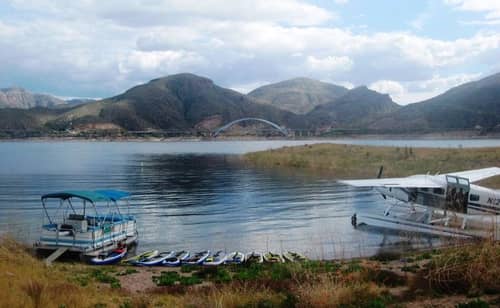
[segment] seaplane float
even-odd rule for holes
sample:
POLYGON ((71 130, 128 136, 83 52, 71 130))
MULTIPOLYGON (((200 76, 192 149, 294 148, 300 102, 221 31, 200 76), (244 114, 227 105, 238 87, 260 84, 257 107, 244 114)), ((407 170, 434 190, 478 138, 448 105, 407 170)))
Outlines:
POLYGON ((496 240, 500 238, 500 233, 497 222, 500 212, 500 191, 473 184, 491 177, 500 175, 500 168, 495 167, 442 174, 419 174, 411 176, 398 178, 382 178, 383 167, 381 166, 377 178, 371 179, 341 180, 337 182, 351 186, 375 189, 388 203, 383 213, 379 215, 373 215, 354 213, 351 223, 355 226, 363 224, 386 228, 441 236, 490 238, 496 240))

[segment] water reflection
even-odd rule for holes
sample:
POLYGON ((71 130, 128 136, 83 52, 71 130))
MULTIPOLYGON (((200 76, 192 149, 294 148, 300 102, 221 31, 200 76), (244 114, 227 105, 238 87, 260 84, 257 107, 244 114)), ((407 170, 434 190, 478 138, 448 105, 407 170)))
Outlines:
POLYGON ((138 204, 134 211, 138 218, 143 248, 162 247, 176 249, 200 249, 205 248, 235 250, 276 250, 295 249, 316 257, 353 256, 364 254, 371 254, 385 236, 354 230, 350 224, 350 217, 354 211, 375 211, 383 208, 378 196, 369 190, 357 191, 335 183, 332 179, 321 178, 299 173, 292 176, 275 171, 255 170, 233 162, 234 158, 229 155, 142 155, 134 157, 133 162, 126 167, 125 173, 129 175, 127 189, 134 192, 133 202, 138 204))

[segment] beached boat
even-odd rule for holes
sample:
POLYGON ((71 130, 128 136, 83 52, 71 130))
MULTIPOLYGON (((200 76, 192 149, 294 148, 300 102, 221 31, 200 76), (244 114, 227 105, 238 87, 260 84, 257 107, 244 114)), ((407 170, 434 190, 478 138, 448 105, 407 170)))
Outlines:
POLYGON ((130 264, 143 260, 157 256, 159 253, 159 251, 157 250, 150 250, 129 258, 122 260, 122 263, 128 263, 130 264))
POLYGON ((38 252, 49 252, 53 254, 47 259, 54 259, 67 251, 75 252, 83 256, 95 256, 112 251, 122 244, 127 246, 137 242, 137 232, 136 221, 134 217, 121 211, 118 205, 119 200, 127 205, 126 198, 130 196, 128 192, 113 190, 77 191, 72 190, 43 195, 41 199, 44 212, 44 220, 39 241, 34 244, 38 252))
POLYGON ((266 252, 263 257, 265 262, 270 263, 283 263, 285 262, 283 258, 280 254, 273 253, 271 252, 266 252))
POLYGON ((255 251, 247 254, 245 259, 247 263, 263 263, 263 257, 262 253, 256 252, 255 251))
POLYGON ((180 252, 176 252, 175 255, 164 260, 163 265, 166 266, 174 267, 175 266, 180 266, 182 262, 188 259, 190 255, 189 251, 178 251, 180 252))
POLYGON ((210 250, 205 250, 207 251, 203 251, 196 253, 192 256, 187 259, 183 262, 181 263, 188 265, 201 265, 210 254, 210 250))
POLYGON ((244 262, 245 260, 245 254, 241 252, 235 251, 237 252, 233 252, 227 255, 225 262, 227 264, 240 264, 244 262))
POLYGON ((299 253, 290 251, 288 251, 282 255, 286 262, 302 262, 307 261, 307 257, 299 253))
POLYGON ((204 260, 203 265, 210 266, 215 266, 219 265, 224 264, 224 263, 226 259, 226 253, 220 250, 215 253, 211 255, 210 255, 204 260))
POLYGON ((163 265, 164 261, 169 258, 170 258, 175 255, 175 251, 170 251, 166 252, 162 252, 155 256, 139 260, 133 263, 134 265, 143 266, 159 266, 163 265))
POLYGON ((95 257, 90 259, 90 263, 96 265, 108 265, 117 263, 122 260, 122 259, 126 254, 128 249, 124 248, 119 248, 107 253, 102 253, 95 257))

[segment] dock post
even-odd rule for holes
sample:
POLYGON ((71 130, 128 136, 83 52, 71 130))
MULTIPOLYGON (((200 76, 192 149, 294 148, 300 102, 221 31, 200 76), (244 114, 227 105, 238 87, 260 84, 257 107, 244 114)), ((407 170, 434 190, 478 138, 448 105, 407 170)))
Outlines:
POLYGON ((61 256, 63 254, 68 250, 68 247, 61 247, 56 250, 48 257, 45 260, 46 265, 51 265, 51 263, 61 256))

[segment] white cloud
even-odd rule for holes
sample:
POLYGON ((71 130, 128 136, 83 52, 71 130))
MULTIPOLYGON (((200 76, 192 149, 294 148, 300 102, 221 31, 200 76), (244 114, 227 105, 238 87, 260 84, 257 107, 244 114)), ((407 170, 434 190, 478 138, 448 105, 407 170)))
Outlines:
MULTIPOLYGON (((212 78, 215 82, 244 92, 266 81, 275 81, 304 76, 323 80, 344 81, 347 85, 374 84, 379 81, 395 81, 407 90, 398 98, 405 103, 412 94, 437 91, 446 85, 420 89, 417 84, 456 74, 463 66, 465 71, 480 71, 479 67, 494 68, 500 55, 500 33, 482 32, 457 39, 434 39, 405 32, 357 32, 356 27, 348 29, 335 26, 335 13, 300 0, 286 0, 277 2, 244 0, 236 1, 209 0, 201 2, 174 0, 96 1, 28 0, 11 0, 17 13, 7 18, 0 14, 0 85, 16 83, 20 85, 36 84, 41 90, 64 96, 110 96, 142 81, 170 74, 187 71, 212 78)), ((398 93, 394 87, 391 95, 398 93)))
POLYGON ((395 102, 405 105, 411 103, 419 102, 436 96, 443 93, 453 87, 478 79, 482 75, 478 73, 474 73, 472 74, 458 74, 446 76, 444 77, 437 74, 426 80, 418 80, 407 82, 399 82, 392 80, 379 80, 369 85, 369 88, 381 93, 389 94, 395 102))
POLYGON ((375 91, 386 94, 389 94, 393 100, 397 101, 401 101, 402 97, 406 93, 406 89, 399 82, 391 80, 379 80, 369 85, 369 88, 375 91))
POLYGON ((497 21, 500 20, 500 1, 496 0, 444 0, 445 3, 453 7, 458 10, 474 12, 485 13, 484 18, 487 20, 484 22, 489 22, 492 24, 496 24, 497 21))
POLYGON ((418 14, 416 18, 411 21, 409 23, 411 27, 419 31, 423 29, 426 22, 431 18, 431 14, 428 12, 425 12, 418 14))
POLYGON ((369 88, 378 92, 388 94, 402 94, 405 90, 404 88, 399 82, 391 80, 380 80, 373 83, 369 86, 369 88))
MULTIPOLYGON (((352 83, 347 81, 335 81, 331 82, 331 83, 342 86, 348 89, 352 89, 356 86, 352 83)), ((329 82, 330 81, 324 80, 325 82, 329 82)))
POLYGON ((257 81, 259 82, 254 82, 246 84, 242 84, 231 86, 231 89, 241 93, 246 94, 257 88, 271 83, 272 82, 262 81, 257 81))
POLYGON ((306 61, 309 68, 315 71, 328 71, 332 72, 339 71, 349 71, 353 65, 353 61, 349 57, 343 56, 338 57, 334 56, 328 56, 323 58, 319 58, 312 56, 308 56, 306 61))
POLYGON ((195 18, 206 18, 220 20, 259 21, 273 22, 299 26, 318 25, 335 18, 335 13, 300 0, 282 0, 278 1, 252 0, 227 1, 223 0, 159 0, 155 1, 145 0, 137 0, 124 2, 120 0, 109 0, 105 1, 91 0, 82 1, 48 0, 29 1, 25 0, 9 0, 16 8, 39 11, 59 15, 89 14, 113 20, 120 24, 138 26, 164 25, 182 20, 184 15, 190 19, 195 18))
POLYGON ((150 74, 172 71, 176 72, 180 70, 188 69, 204 63, 204 58, 195 53, 182 50, 171 50, 167 51, 155 51, 151 52, 135 51, 132 52, 120 60, 118 64, 120 73, 125 74, 137 73, 140 72, 150 74))
POLYGON ((459 85, 465 83, 478 79, 482 75, 479 73, 475 73, 471 74, 459 74, 443 77, 438 74, 434 75, 431 79, 410 83, 411 88, 420 90, 424 91, 437 92, 443 92, 451 88, 459 85))

